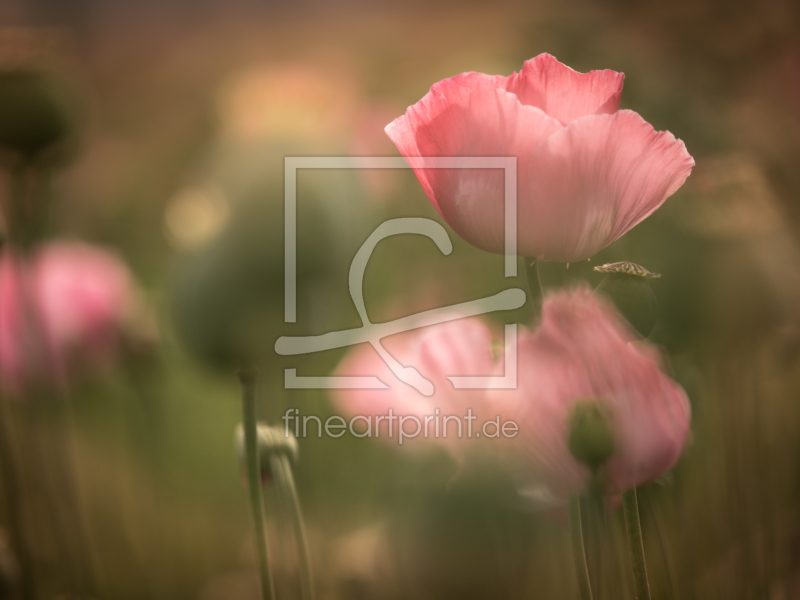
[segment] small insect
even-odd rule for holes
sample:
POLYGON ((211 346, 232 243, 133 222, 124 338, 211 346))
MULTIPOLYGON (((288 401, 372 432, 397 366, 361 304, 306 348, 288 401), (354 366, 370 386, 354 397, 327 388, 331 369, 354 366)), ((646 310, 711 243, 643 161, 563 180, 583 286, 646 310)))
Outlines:
POLYGON ((661 274, 652 272, 641 266, 635 263, 626 261, 609 263, 599 266, 595 266, 593 270, 600 273, 628 275, 648 279, 661 277, 661 274))

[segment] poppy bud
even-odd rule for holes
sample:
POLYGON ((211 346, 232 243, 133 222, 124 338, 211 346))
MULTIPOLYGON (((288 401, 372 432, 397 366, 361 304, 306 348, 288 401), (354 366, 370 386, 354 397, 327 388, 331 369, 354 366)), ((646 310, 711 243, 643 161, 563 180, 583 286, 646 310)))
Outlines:
POLYGON ((71 112, 63 89, 57 83, 54 78, 41 71, 30 69, 21 69, 0 72, 0 147, 21 155, 28 160, 68 138, 72 128, 71 112))
POLYGON ((601 292, 611 298, 619 311, 636 331, 644 338, 648 337, 655 327, 658 311, 657 300, 655 294, 648 283, 649 279, 657 278, 662 275, 650 271, 632 262, 625 261, 607 264, 593 268, 598 272, 608 274, 596 289, 601 292))
POLYGON ((607 409, 597 400, 589 399, 577 402, 573 407, 569 417, 569 449, 574 458, 594 471, 604 465, 613 454, 615 447, 614 434, 611 427, 607 409))

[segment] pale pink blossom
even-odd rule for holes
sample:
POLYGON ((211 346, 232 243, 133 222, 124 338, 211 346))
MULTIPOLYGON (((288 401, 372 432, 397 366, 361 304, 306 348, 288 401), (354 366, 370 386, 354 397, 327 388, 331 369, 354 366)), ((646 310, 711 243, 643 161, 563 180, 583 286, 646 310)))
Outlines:
MULTIPOLYGON (((526 62, 521 71, 508 77, 469 72, 436 83, 428 94, 385 128, 387 133, 404 157, 435 156, 512 156, 517 158, 518 254, 553 261, 574 262, 591 257, 651 214, 684 183, 694 164, 683 143, 668 132, 658 132, 633 110, 618 110, 625 75, 609 70, 578 73, 547 54, 542 54, 526 62)), ((487 251, 504 253, 503 173, 496 169, 419 169, 414 170, 428 198, 451 227, 469 242, 487 251)))
POLYGON ((135 284, 127 267, 118 257, 102 249, 78 242, 56 242, 40 247, 30 258, 4 251, 0 260, 0 378, 5 389, 20 393, 28 385, 64 384, 71 369, 79 366, 100 367, 112 362, 119 347, 120 333, 136 306, 135 284))
MULTIPOLYGON (((348 419, 358 416, 371 418, 374 425, 376 417, 389 415, 389 410, 398 417, 415 417, 422 425, 419 435, 408 441, 427 439, 445 444, 448 448, 457 452, 467 438, 467 423, 463 418, 470 408, 476 417, 475 424, 486 418, 485 390, 456 390, 447 376, 492 376, 495 366, 492 351, 492 333, 479 318, 465 318, 391 336, 383 339, 383 346, 401 365, 414 367, 435 386, 433 395, 425 396, 413 387, 398 380, 373 347, 368 344, 363 344, 353 349, 342 361, 334 374, 344 376, 377 376, 389 389, 355 389, 335 390, 334 403, 348 419), (444 416, 456 416, 461 420, 462 436, 458 436, 458 423, 451 419, 445 428, 441 427, 444 416), (438 415, 440 427, 437 435, 436 420, 438 415), (424 419, 431 416, 426 429, 424 419)), ((378 429, 374 428, 370 436, 396 443, 398 422, 394 422, 392 440, 388 437, 390 421, 381 420, 378 429)), ((409 419, 406 424, 407 434, 416 431, 416 423, 409 419)), ((365 429, 366 422, 357 420, 355 424, 357 429, 365 429)))
POLYGON ((567 494, 586 491, 590 476, 589 469, 574 459, 568 447, 570 412, 578 402, 592 400, 601 404, 608 413, 615 441, 613 455, 599 472, 608 492, 622 491, 656 478, 674 466, 683 451, 689 435, 690 406, 684 390, 662 371, 658 353, 652 345, 640 341, 607 301, 597 296, 587 286, 552 294, 544 299, 541 323, 537 329, 520 337, 518 348, 518 388, 514 390, 493 390, 489 395, 493 406, 502 406, 518 425, 521 433, 502 449, 514 474, 528 494, 557 500, 567 494))

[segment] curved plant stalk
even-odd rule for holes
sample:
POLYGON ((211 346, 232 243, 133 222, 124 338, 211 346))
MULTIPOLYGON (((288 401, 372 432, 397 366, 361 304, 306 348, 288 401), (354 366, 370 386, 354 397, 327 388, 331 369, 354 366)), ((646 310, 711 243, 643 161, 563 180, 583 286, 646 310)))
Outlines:
POLYGON ((647 600, 651 599, 644 552, 636 489, 632 488, 623 494, 623 508, 634 580, 637 600, 647 600))
POLYGON ((580 600, 593 600, 592 592, 586 555, 584 541, 581 519, 581 508, 580 497, 576 495, 571 497, 568 504, 569 518, 569 524, 573 555, 576 571, 580 600))
POLYGON ((261 600, 272 600, 274 593, 273 583, 270 571, 266 533, 265 521, 261 498, 261 471, 259 451, 256 413, 257 381, 257 372, 252 369, 244 369, 239 372, 242 391, 244 443, 248 492, 254 527, 254 537, 257 565, 261 587, 261 600))
POLYGON ((310 555, 302 511, 294 480, 291 464, 288 456, 284 453, 271 455, 270 466, 283 499, 283 504, 291 513, 291 523, 299 557, 300 571, 301 596, 303 600, 314 600, 314 586, 310 555))

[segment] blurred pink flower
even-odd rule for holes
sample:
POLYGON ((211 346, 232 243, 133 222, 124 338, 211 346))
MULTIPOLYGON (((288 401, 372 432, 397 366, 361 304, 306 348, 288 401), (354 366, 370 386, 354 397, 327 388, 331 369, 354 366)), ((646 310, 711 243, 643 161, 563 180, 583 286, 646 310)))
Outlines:
MULTIPOLYGON (((518 204, 518 254, 551 261, 574 262, 591 257, 651 214, 684 183, 694 164, 683 143, 668 132, 657 132, 633 110, 618 110, 625 75, 609 70, 578 73, 546 53, 527 61, 520 73, 505 77, 469 72, 435 83, 428 94, 385 128, 387 133, 404 157, 435 156, 513 156, 517 158, 518 204)), ((479 248, 503 254, 503 175, 500 170, 456 169, 414 169, 420 184, 438 211, 457 233, 479 248)))
POLYGON ((578 401, 595 400, 608 411, 615 440, 614 452, 600 472, 609 492, 625 490, 656 478, 671 468, 681 455, 689 435, 690 405, 682 388, 662 372, 656 348, 645 342, 634 342, 635 336, 609 303, 596 295, 587 286, 553 294, 545 298, 541 323, 536 330, 520 337, 518 348, 518 388, 514 390, 494 390, 489 393, 492 405, 504 405, 507 412, 517 423, 520 433, 502 450, 510 457, 511 469, 531 495, 558 500, 566 494, 585 491, 590 476, 589 469, 574 459, 568 446, 570 412, 578 401))
MULTIPOLYGON (((350 143, 350 152, 355 156, 380 157, 393 155, 393 150, 392 142, 385 136, 383 129, 385 124, 396 112, 388 106, 370 104, 358 111, 355 121, 353 133, 350 143)), ((368 193, 368 199, 377 203, 381 202, 397 191, 401 182, 401 173, 393 169, 359 169, 358 173, 362 180, 368 193)))
POLYGON ((11 391, 20 392, 29 384, 65 383, 69 370, 82 364, 97 368, 112 361, 118 348, 120 331, 135 309, 135 286, 130 272, 120 259, 104 250, 78 242, 55 242, 41 247, 28 260, 7 250, 0 259, 0 377, 3 387, 11 391))
MULTIPOLYGON (((464 417, 470 408, 477 417, 476 424, 486 417, 485 390, 456 390, 447 376, 492 375, 495 367, 492 355, 492 336, 490 330, 479 318, 466 318, 394 335, 383 340, 384 347, 401 365, 414 367, 435 386, 433 396, 426 397, 409 385, 399 381, 374 349, 368 343, 358 346, 342 360, 335 374, 342 376, 377 376, 389 389, 344 389, 335 391, 334 402, 349 419, 358 416, 373 417, 385 416, 391 408, 393 415, 418 418, 424 427, 418 435, 409 441, 425 439, 424 418, 440 415, 440 420, 446 416, 457 416, 465 429, 464 417)), ((466 436, 466 430, 459 439, 457 422, 451 421, 436 436, 435 421, 429 421, 427 438, 442 443, 452 450, 457 450, 466 436)), ((370 435, 397 444, 397 421, 393 427, 393 438, 388 438, 389 422, 384 420, 379 423, 379 431, 373 430, 370 435)), ((416 429, 416 423, 408 420, 406 428, 409 433, 416 429)), ((356 421, 356 426, 361 428, 366 423, 356 421)))
MULTIPOLYGON (((569 445, 571 413, 577 404, 592 401, 607 414, 614 439, 613 453, 598 472, 610 495, 644 483, 665 473, 679 460, 689 436, 690 406, 683 389, 662 371, 656 347, 640 341, 612 305, 585 286, 549 295, 544 302, 541 324, 533 331, 525 331, 518 339, 518 386, 512 390, 456 390, 446 377, 456 375, 488 375, 505 369, 504 361, 495 361, 492 355, 492 334, 478 318, 463 319, 386 338, 385 347, 402 365, 415 367, 436 386, 433 396, 425 397, 412 387, 398 381, 374 349, 365 344, 348 354, 337 369, 336 375, 375 375, 390 388, 385 390, 335 390, 333 400, 346 417, 372 417, 371 437, 388 440, 388 421, 381 421, 379 436, 374 429, 374 418, 388 414, 424 419, 435 414, 463 417, 469 408, 475 416, 475 432, 486 422, 497 418, 514 423, 519 434, 488 440, 458 436, 455 422, 444 436, 428 435, 461 460, 477 457, 473 449, 496 456, 516 480, 523 494, 544 502, 560 502, 569 494, 585 491, 590 479, 589 469, 572 457, 569 445)), ((406 442, 425 438, 424 432, 406 442)))

